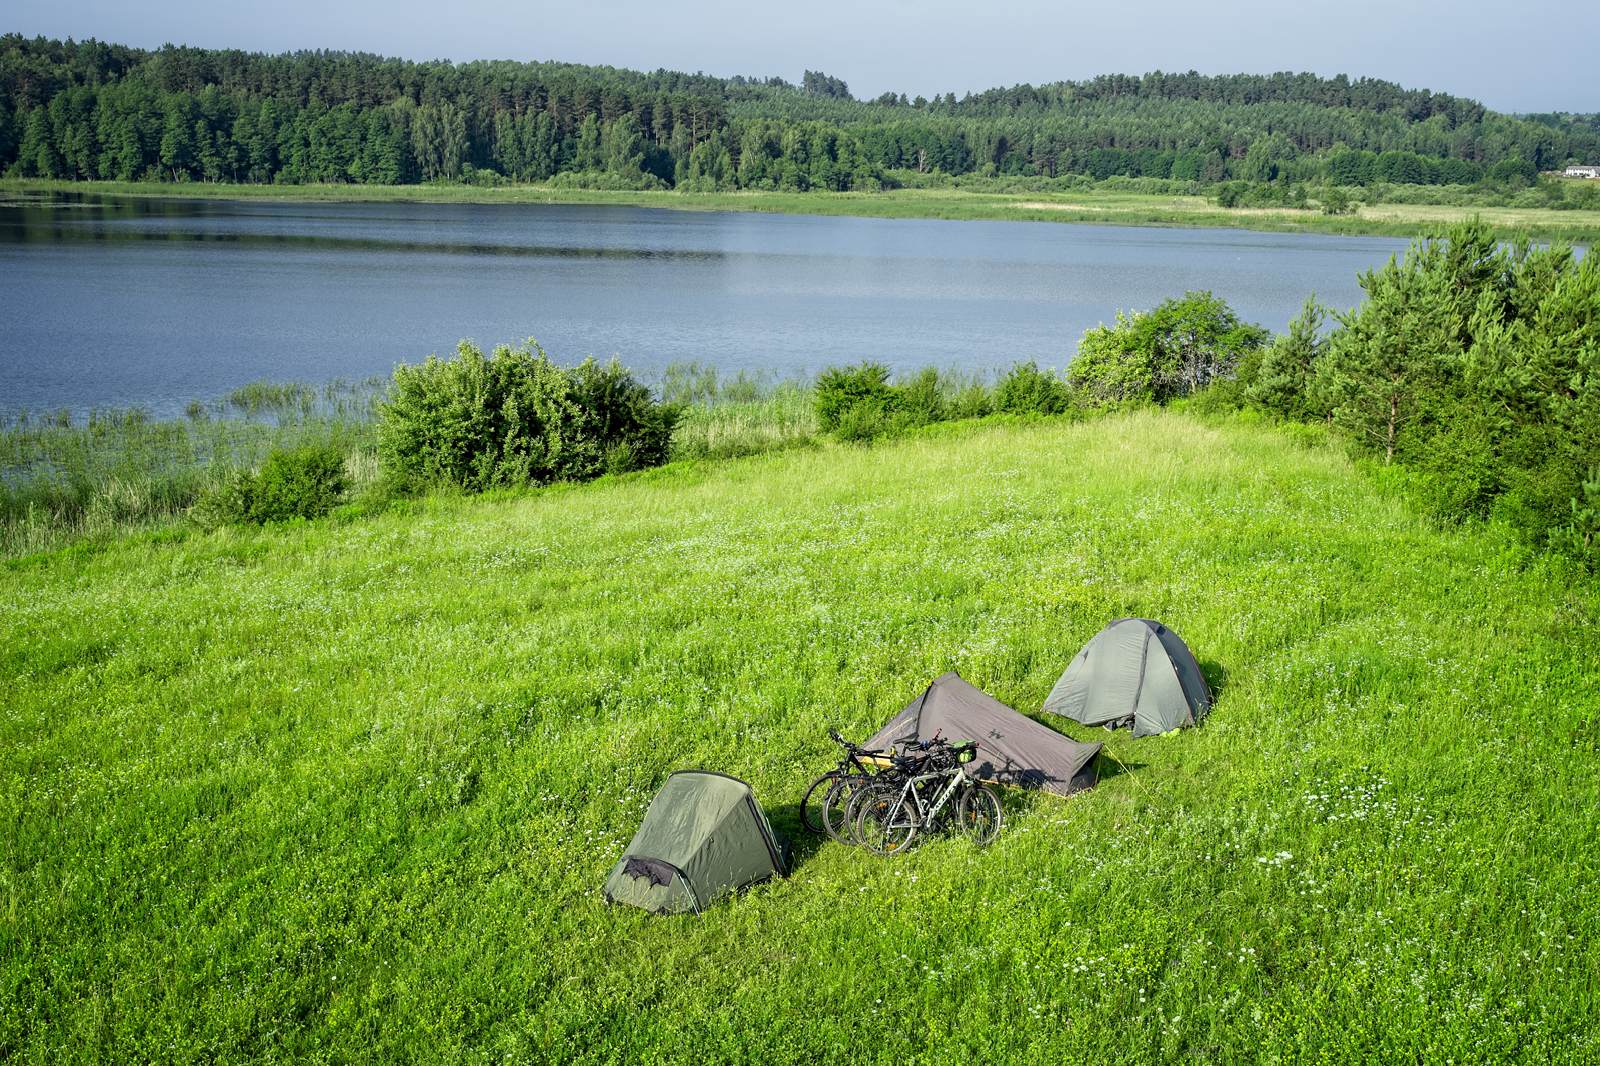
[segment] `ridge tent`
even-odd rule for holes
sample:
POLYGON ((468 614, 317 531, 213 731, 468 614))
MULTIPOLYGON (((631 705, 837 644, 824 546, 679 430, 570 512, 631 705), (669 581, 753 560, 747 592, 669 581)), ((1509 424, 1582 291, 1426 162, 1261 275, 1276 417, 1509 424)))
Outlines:
POLYGON ((932 737, 938 732, 949 740, 975 739, 980 746, 975 760, 964 767, 975 778, 1068 795, 1096 784, 1094 760, 1103 745, 1079 743, 1023 715, 949 672, 934 680, 923 693, 863 745, 872 749, 932 737))
POLYGON ((1103 725, 1110 729, 1131 724, 1134 737, 1152 736, 1197 723, 1211 707, 1212 694, 1192 652, 1177 634, 1157 621, 1127 617, 1114 621, 1093 637, 1068 666, 1042 707, 1045 711, 1062 715, 1087 726, 1103 725))
POLYGON ((777 840, 750 787, 740 779, 710 771, 680 771, 672 773, 652 801, 622 859, 613 867, 602 892, 607 902, 626 903, 657 913, 697 913, 728 894, 770 877, 786 875, 786 868, 777 840))

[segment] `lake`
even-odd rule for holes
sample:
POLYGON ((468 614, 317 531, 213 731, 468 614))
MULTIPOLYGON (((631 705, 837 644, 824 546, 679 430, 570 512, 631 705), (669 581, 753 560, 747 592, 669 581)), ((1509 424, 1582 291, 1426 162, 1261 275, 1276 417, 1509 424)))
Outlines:
POLYGON ((250 381, 361 380, 471 338, 486 346, 534 337, 560 362, 615 355, 649 380, 671 362, 692 360, 779 377, 809 375, 827 365, 873 358, 900 370, 927 365, 989 371, 1026 359, 1063 367, 1085 328, 1192 289, 1211 289, 1251 320, 1281 330, 1311 292, 1340 309, 1361 299, 1356 276, 1405 248, 1407 241, 1385 238, 1042 223, 872 219, 564 205, 311 204, 62 196, 0 202, 0 412, 140 406, 164 417, 250 381))

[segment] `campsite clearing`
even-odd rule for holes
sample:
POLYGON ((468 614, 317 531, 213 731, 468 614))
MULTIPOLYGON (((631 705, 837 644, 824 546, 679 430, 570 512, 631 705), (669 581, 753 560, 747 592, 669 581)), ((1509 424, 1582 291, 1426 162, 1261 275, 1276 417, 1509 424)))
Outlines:
POLYGON ((378 516, 247 531, 133 537, 8 563, 0 583, 0 1056, 11 1062, 293 1059, 819 1062, 849 1047, 853 1061, 1185 1060, 1592 1061, 1600 1057, 1600 905, 1591 882, 1600 858, 1600 647, 1594 586, 1521 550, 1496 530, 1436 530, 1336 451, 1257 423, 1209 425, 1176 411, 1087 422, 953 423, 873 448, 823 447, 720 463, 684 464, 581 487, 475 499, 432 497, 378 516), (800 832, 793 806, 817 769, 837 757, 827 726, 864 739, 946 669, 1033 715, 1074 654, 1109 618, 1156 617, 1180 632, 1219 687, 1203 727, 1139 741, 1050 718, 1080 739, 1107 743, 1099 785, 1070 799, 1006 789, 1005 831, 987 849, 943 836, 890 863, 800 832), (745 779, 795 853, 792 873, 689 917, 605 905, 599 890, 671 769, 706 766, 745 779))

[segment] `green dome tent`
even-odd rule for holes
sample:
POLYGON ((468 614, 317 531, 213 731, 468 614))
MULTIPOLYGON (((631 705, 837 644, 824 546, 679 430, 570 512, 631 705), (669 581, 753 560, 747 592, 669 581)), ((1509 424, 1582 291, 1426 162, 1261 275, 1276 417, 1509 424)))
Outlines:
POLYGON ((697 913, 731 892, 787 872, 775 835, 745 781, 711 771, 681 771, 671 774, 650 805, 641 824, 623 856, 609 874, 602 893, 608 902, 626 903, 657 913, 697 913))
POLYGON ((1135 737, 1154 735, 1195 724, 1210 708, 1213 696, 1192 653, 1178 635, 1160 623, 1149 619, 1128 618, 1116 620, 1091 639, 1068 667, 1047 698, 1043 708, 1088 726, 1103 725, 1111 729, 1130 724, 1135 737))

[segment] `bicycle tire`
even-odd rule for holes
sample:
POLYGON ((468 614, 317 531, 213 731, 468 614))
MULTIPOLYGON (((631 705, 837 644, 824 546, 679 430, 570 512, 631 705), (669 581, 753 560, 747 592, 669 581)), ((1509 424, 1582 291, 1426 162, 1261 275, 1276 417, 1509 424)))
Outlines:
POLYGON ((961 829, 979 846, 987 845, 997 837, 1003 821, 1003 808, 998 795, 988 785, 976 785, 963 792, 958 801, 958 818, 961 829))
POLYGON ((902 816, 905 800, 900 791, 870 790, 857 798, 858 812, 855 827, 856 838, 863 847, 875 854, 886 857, 902 854, 909 849, 917 834, 917 827, 902 816))
POLYGON ((837 771, 830 771, 814 780, 808 788, 800 804, 800 820, 806 830, 819 835, 825 832, 824 823, 819 816, 821 809, 821 801, 825 800, 827 793, 840 776, 837 771), (814 805, 813 800, 820 786, 824 789, 822 796, 816 798, 820 801, 814 805))
POLYGON ((860 792, 869 787, 867 777, 855 774, 842 774, 837 776, 823 797, 820 806, 820 819, 823 829, 830 838, 841 843, 852 843, 848 817, 850 803, 860 792))
POLYGON ((887 791, 896 795, 899 786, 881 779, 868 778, 854 791, 846 805, 844 821, 844 834, 842 842, 860 845, 860 840, 857 830, 861 808, 867 797, 876 792, 887 791))

